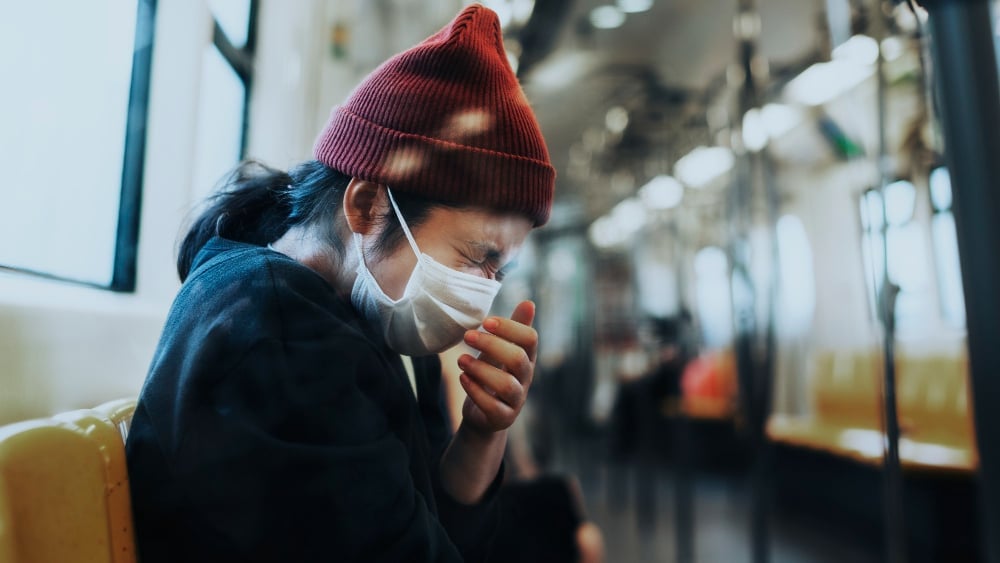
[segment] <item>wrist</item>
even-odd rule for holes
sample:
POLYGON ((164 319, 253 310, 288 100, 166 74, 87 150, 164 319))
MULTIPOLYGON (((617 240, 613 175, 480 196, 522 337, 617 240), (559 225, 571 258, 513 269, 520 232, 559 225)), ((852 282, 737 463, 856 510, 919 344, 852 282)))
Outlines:
POLYGON ((497 431, 490 429, 484 429, 470 423, 466 420, 463 420, 456 431, 455 438, 474 446, 483 447, 494 445, 498 442, 506 442, 507 429, 497 431))

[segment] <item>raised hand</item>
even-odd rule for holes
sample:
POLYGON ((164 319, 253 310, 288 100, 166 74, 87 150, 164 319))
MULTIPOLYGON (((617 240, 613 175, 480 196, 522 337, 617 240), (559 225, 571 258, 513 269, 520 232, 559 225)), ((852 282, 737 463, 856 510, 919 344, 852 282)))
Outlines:
POLYGON ((530 301, 523 301, 517 306, 509 319, 498 317, 489 317, 482 323, 486 332, 471 330, 465 333, 464 343, 481 352, 478 359, 465 353, 458 360, 458 365, 463 371, 459 379, 468 396, 463 407, 463 423, 482 433, 491 433, 503 430, 511 426, 520 412, 533 379, 537 350, 538 334, 531 326, 535 315, 535 304, 530 301))

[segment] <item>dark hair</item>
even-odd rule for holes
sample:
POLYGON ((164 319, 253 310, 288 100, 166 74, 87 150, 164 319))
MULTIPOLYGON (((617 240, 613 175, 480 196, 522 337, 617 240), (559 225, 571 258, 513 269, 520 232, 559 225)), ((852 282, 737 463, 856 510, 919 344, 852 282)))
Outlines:
MULTIPOLYGON (((244 161, 224 178, 218 191, 206 200, 204 208, 191 224, 178 249, 177 270, 182 282, 186 279, 197 254, 213 236, 263 246, 278 239, 294 226, 320 227, 320 233, 340 257, 344 253, 344 245, 336 231, 338 212, 351 177, 311 159, 286 172, 275 169, 256 161, 244 161)), ((393 191, 393 196, 411 229, 421 224, 433 207, 458 207, 452 204, 434 201, 393 191)), ((403 240, 403 233, 395 213, 390 209, 383 219, 387 224, 375 246, 379 252, 388 252, 403 240)))

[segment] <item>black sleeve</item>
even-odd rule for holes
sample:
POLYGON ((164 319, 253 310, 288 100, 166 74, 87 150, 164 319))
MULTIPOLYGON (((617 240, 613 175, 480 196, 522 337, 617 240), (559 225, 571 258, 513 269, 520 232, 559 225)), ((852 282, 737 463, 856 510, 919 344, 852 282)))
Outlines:
MULTIPOLYGON (((440 481, 440 472, 434 472, 433 484, 439 519, 467 561, 483 561, 488 559, 489 550, 499 524, 500 510, 498 495, 506 469, 502 466, 480 503, 473 505, 465 505, 454 500, 444 489, 440 481)), ((441 366, 437 355, 413 359, 418 381, 418 394, 421 413, 436 460, 440 459, 452 436, 445 406, 445 398, 441 381, 441 366)))
MULTIPOLYGON (((167 363, 177 366, 176 389, 158 389, 155 372, 146 384, 144 409, 163 434, 157 438, 169 467, 177 503, 184 503, 189 524, 204 541, 200 557, 213 560, 204 550, 218 550, 216 560, 273 561, 455 562, 464 559, 413 483, 407 447, 390 429, 386 416, 394 406, 375 404, 358 383, 384 380, 387 366, 370 342, 319 305, 307 286, 282 277, 262 284, 229 309, 232 317, 211 323, 226 330, 193 331, 180 340, 200 350, 214 349, 213 357, 229 357, 221 374, 205 373, 212 368, 182 359, 167 363)), ((161 355, 184 354, 184 348, 161 351, 161 355)))

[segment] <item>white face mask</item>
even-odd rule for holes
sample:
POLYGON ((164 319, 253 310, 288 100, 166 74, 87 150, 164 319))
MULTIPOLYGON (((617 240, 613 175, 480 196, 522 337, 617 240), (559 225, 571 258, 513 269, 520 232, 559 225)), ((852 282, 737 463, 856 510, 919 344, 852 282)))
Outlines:
POLYGON ((379 327, 390 348, 403 355, 424 355, 441 352, 461 341, 465 331, 478 327, 486 317, 501 286, 497 281, 457 271, 441 264, 426 254, 421 253, 388 188, 390 202, 411 247, 418 259, 401 298, 395 301, 384 293, 366 266, 359 233, 354 233, 354 240, 359 256, 359 263, 351 297, 353 306, 369 321, 379 327))

